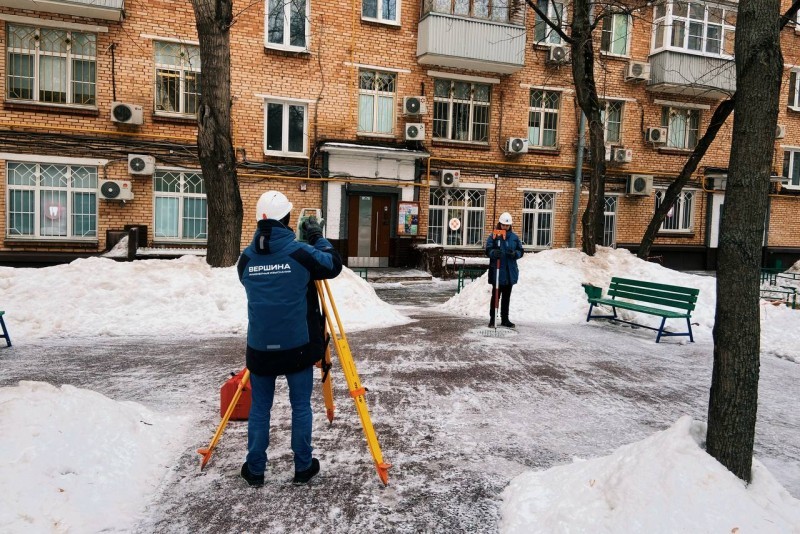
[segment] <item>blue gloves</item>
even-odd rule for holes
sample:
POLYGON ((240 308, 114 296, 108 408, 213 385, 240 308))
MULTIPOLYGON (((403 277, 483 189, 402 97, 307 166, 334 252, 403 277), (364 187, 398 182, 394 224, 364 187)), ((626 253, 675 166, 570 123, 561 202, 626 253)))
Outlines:
POLYGON ((498 248, 496 248, 491 250, 489 255, 491 259, 497 260, 501 258, 502 254, 501 250, 498 248))
POLYGON ((516 258, 516 251, 511 249, 506 249, 505 254, 510 257, 515 258, 516 258))
POLYGON ((320 237, 322 237, 322 230, 320 225, 315 217, 310 217, 302 223, 302 228, 305 234, 306 241, 313 246, 320 237))

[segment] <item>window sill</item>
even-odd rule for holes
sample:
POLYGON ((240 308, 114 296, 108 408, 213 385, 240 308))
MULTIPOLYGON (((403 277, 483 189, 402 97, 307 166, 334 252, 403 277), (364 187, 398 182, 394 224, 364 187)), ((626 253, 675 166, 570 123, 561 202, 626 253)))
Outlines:
POLYGON ((787 109, 791 111, 798 112, 800 112, 800 107, 794 106, 787 106, 787 109))
POLYGON ((449 140, 435 139, 431 141, 432 145, 437 146, 478 150, 489 151, 491 148, 488 142, 484 143, 471 142, 467 141, 457 141, 449 140))
POLYGON ((99 110, 95 107, 79 107, 75 106, 40 103, 29 101, 12 101, 6 100, 3 105, 3 108, 9 110, 28 111, 57 114, 67 114, 87 116, 99 116, 99 110))
POLYGON ((390 134, 386 134, 367 132, 356 132, 357 137, 366 138, 394 139, 396 138, 396 135, 392 133, 390 134))
POLYGON ((614 60, 627 61, 631 59, 630 54, 617 54, 609 52, 599 51, 601 56, 607 59, 614 60))
POLYGON ((693 230, 688 231, 661 231, 657 232, 657 237, 683 238, 689 239, 690 238, 694 238, 695 234, 693 230))
POLYGON ((67 247, 76 248, 97 249, 99 241, 95 239, 90 241, 86 240, 65 239, 60 240, 41 238, 5 236, 5 245, 9 247, 18 247, 34 245, 38 247, 51 248, 60 248, 67 247))
POLYGON ((269 44, 264 44, 265 53, 270 54, 274 54, 286 57, 292 57, 311 58, 311 52, 306 48, 294 48, 278 46, 269 44))
POLYGON ((374 18, 367 17, 361 16, 362 23, 367 23, 373 25, 375 25, 392 28, 399 29, 401 28, 401 24, 399 20, 397 21, 392 21, 374 18))
POLYGON ((196 126, 197 124, 197 120, 196 116, 181 114, 169 114, 157 111, 153 113, 152 118, 154 122, 170 123, 191 125, 196 126))
POLYGON ((544 43, 538 42, 533 44, 533 48, 537 50, 547 51, 548 50, 553 47, 561 46, 565 46, 564 43, 544 43))
POLYGON ((157 250, 160 247, 184 247, 188 248, 207 247, 207 240, 197 241, 183 241, 165 238, 161 238, 159 239, 153 239, 153 247, 150 248, 157 250))
POLYGON ((266 152, 263 154, 267 157, 289 158, 298 159, 308 159, 308 156, 306 154, 302 154, 287 152, 266 152))
POLYGON ((553 155, 555 156, 560 155, 561 151, 560 147, 548 147, 530 146, 529 144, 528 153, 530 154, 553 155))
POLYGON ((678 155, 683 156, 692 154, 694 151, 694 149, 686 149, 671 147, 660 147, 657 149, 659 153, 669 155, 678 155))

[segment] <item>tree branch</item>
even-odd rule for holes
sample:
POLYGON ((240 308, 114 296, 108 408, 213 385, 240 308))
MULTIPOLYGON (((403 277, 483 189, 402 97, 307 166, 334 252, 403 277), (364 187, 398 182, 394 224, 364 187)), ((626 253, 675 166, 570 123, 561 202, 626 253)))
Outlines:
POLYGON ((567 43, 572 44, 573 40, 568 36, 560 26, 555 23, 544 13, 541 10, 536 3, 532 0, 526 0, 526 2, 543 21, 549 26, 567 43))
POLYGON ((780 21, 780 28, 781 30, 789 23, 793 20, 800 9, 800 0, 795 0, 788 10, 781 16, 780 21))

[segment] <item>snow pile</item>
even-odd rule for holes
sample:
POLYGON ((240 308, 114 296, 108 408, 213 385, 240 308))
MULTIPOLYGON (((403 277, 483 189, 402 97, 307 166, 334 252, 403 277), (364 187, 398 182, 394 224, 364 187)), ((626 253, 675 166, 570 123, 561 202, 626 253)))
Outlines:
POLYGON ((789 494, 758 461, 753 460, 753 481, 748 487, 700 447, 706 433, 705 424, 695 422, 688 416, 683 416, 669 429, 655 434, 639 442, 624 446, 608 456, 557 467, 541 472, 527 472, 515 478, 503 493, 504 501, 501 507, 501 530, 504 534, 557 533, 673 533, 678 532, 711 533, 727 532, 788 534, 800 532, 800 502, 789 494))
MULTIPOLYGON (((15 345, 33 338, 143 335, 184 336, 219 334, 245 334, 247 329, 246 297, 235 267, 211 269, 202 257, 185 256, 174 260, 146 260, 122 262, 97 257, 77 260, 69 264, 37 269, 0 267, 0 304, 6 312, 5 319, 15 345)), ((346 331, 405 323, 410 320, 392 307, 380 300, 370 285, 345 267, 340 276, 329 282, 346 331)))
POLYGON ((0 532, 77 532, 126 531, 135 524, 145 505, 181 448, 186 422, 175 418, 157 414, 136 403, 114 401, 98 393, 65 385, 58 388, 42 382, 20 382, 18 386, 0 388, 0 417, 4 430, 0 446, 0 480, 4 481, 0 495, 0 532))

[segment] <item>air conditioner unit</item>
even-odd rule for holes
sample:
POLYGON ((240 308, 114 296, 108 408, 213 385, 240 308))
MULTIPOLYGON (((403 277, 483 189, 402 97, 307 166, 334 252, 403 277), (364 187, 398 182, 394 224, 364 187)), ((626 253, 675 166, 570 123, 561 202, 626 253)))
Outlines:
POLYGON ((570 48, 567 46, 551 46, 548 51, 547 62, 553 64, 564 64, 569 63, 570 59, 570 48))
POLYGON ((444 169, 441 173, 440 185, 443 187, 455 187, 459 185, 460 177, 460 170, 444 169))
POLYGON ((522 154, 527 153, 529 143, 528 139, 522 138, 512 138, 507 138, 505 149, 506 154, 522 154))
POLYGON ((407 123, 405 126, 405 139, 415 141, 423 141, 425 138, 425 125, 422 123, 407 123))
POLYGON ((404 115, 422 115, 427 113, 427 101, 425 96, 409 96, 408 97, 404 97, 403 110, 404 115))
POLYGON ((114 180, 99 180, 99 193, 101 199, 110 200, 119 200, 121 201, 132 200, 134 197, 132 190, 130 181, 114 180))
POLYGON ((632 149, 620 148, 611 148, 611 161, 618 163, 628 163, 632 161, 632 156, 633 152, 632 149))
POLYGON ((667 128, 663 127, 649 127, 646 131, 646 140, 651 143, 656 144, 665 144, 667 141, 667 128))
POLYGON ((786 133, 786 125, 782 125, 778 124, 776 128, 776 139, 782 139, 785 137, 786 133))
POLYGON ((117 102, 112 102, 111 113, 111 121, 119 123, 139 125, 143 124, 143 108, 140 106, 132 104, 117 102))
POLYGON ((646 62, 632 61, 628 63, 625 75, 625 81, 649 81, 650 77, 650 64, 646 62))
POLYGON ((155 157, 147 155, 129 154, 128 157, 128 172, 133 175, 152 175, 155 170, 155 157))
POLYGON ((632 174, 627 182, 626 189, 626 193, 630 195, 645 196, 651 195, 653 184, 653 175, 646 175, 632 174))

